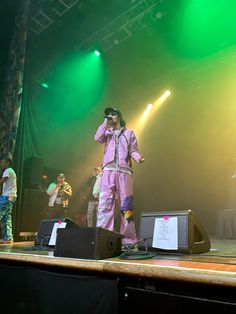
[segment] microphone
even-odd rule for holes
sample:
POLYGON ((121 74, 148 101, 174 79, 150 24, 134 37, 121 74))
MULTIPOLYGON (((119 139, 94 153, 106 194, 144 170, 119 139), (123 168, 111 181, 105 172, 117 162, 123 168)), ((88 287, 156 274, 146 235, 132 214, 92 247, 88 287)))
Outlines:
POLYGON ((65 186, 63 183, 60 187, 60 190, 63 190, 65 186))
POLYGON ((110 116, 104 115, 104 119, 105 118, 109 120, 112 120, 112 117, 110 116))

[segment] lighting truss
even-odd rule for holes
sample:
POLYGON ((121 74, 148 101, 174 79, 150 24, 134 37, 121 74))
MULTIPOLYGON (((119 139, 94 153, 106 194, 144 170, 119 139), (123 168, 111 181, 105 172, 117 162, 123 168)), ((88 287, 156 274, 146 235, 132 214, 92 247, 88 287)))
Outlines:
POLYGON ((141 30, 144 28, 152 21, 158 20, 168 13, 163 9, 163 0, 142 0, 134 5, 111 22, 75 46, 76 50, 81 51, 86 51, 92 49, 92 47, 99 47, 100 50, 107 51, 131 37, 135 31, 141 30))
POLYGON ((41 0, 37 2, 37 3, 32 9, 30 24, 30 27, 29 27, 32 32, 36 34, 40 34, 46 30, 49 26, 66 13, 76 5, 81 5, 81 1, 79 0, 51 0, 49 1, 41 0))
MULTIPOLYGON (((165 4, 166 0, 140 0, 138 1, 133 1, 134 4, 126 11, 119 16, 112 20, 110 23, 103 27, 93 34, 87 37, 74 46, 74 49, 79 52, 90 51, 97 49, 97 48, 101 51, 107 51, 111 49, 115 46, 130 38, 133 34, 135 32, 143 29, 149 25, 151 21, 156 21, 161 19, 168 13, 165 4)), ((34 76, 37 81, 45 80, 45 76, 49 77, 53 75, 53 64, 49 64, 34 76)), ((71 2, 71 7, 80 1, 71 0, 71 2)), ((62 3, 62 0, 58 1, 62 3)))

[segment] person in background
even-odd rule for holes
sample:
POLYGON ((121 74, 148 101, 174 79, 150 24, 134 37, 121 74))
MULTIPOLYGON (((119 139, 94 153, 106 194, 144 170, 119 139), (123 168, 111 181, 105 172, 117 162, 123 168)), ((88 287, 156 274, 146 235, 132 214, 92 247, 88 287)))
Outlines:
POLYGON ((2 224, 2 229, 3 237, 0 241, 1 244, 13 244, 12 223, 12 209, 17 197, 17 179, 16 174, 12 167, 12 162, 11 158, 1 159, 1 168, 3 172, 2 176, 0 180, 0 184, 2 187, 2 192, 0 198, 0 220, 2 224))
POLYGON ((99 202, 97 213, 97 227, 104 228, 113 231, 114 229, 115 201, 116 195, 118 196, 118 200, 121 213, 121 221, 120 232, 124 237, 122 241, 124 247, 129 247, 136 243, 137 239, 134 222, 133 191, 133 187, 132 164, 131 159, 138 163, 144 163, 144 158, 139 154, 136 137, 132 129, 125 128, 125 122, 120 111, 114 108, 110 107, 105 109, 105 120, 98 128, 95 135, 95 141, 105 145, 103 164, 103 171, 101 179, 99 202))
POLYGON ((42 192, 46 192, 48 187, 48 176, 45 174, 44 173, 41 177, 41 182, 39 188, 42 192))
POLYGON ((69 200, 72 195, 72 189, 70 185, 65 181, 65 175, 61 172, 57 177, 57 181, 50 184, 47 190, 47 194, 50 196, 49 199, 49 214, 50 218, 63 218, 66 216, 69 204, 69 200))
POLYGON ((90 189, 89 194, 88 202, 87 215, 87 227, 93 227, 93 222, 96 211, 97 211, 99 194, 100 186, 100 181, 102 172, 102 168, 100 167, 95 167, 93 170, 93 175, 89 178, 88 183, 90 189))

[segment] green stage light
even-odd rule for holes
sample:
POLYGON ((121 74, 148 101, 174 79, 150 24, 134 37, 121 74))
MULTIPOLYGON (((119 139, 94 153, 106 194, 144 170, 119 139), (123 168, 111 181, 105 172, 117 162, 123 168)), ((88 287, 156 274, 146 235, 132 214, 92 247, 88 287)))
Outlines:
POLYGON ((41 86, 45 88, 49 88, 48 84, 46 83, 42 83, 41 86))
POLYGON ((96 56, 100 56, 100 52, 97 50, 95 50, 94 53, 96 56))
MULTIPOLYGON (((62 64, 60 66, 60 70, 55 74, 53 84, 53 91, 59 95, 59 101, 61 104, 61 109, 58 113, 58 120, 63 121, 73 120, 83 117, 100 101, 106 84, 106 68, 104 67, 102 58, 95 55, 95 51, 91 49, 91 51, 78 54, 79 53, 70 53, 62 60, 62 64)), ((48 88, 52 88, 50 84, 48 88)))
POLYGON ((169 18, 169 22, 168 28, 170 31, 167 36, 170 47, 182 55, 198 59, 212 54, 228 47, 236 44, 236 25, 235 21, 236 11, 236 1, 228 0, 181 0, 177 11, 173 9, 172 14, 172 18, 169 18))

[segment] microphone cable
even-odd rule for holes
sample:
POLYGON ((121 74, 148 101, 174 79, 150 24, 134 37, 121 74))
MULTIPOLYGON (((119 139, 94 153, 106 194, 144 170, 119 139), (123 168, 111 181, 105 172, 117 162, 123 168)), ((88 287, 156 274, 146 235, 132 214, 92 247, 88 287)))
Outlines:
POLYGON ((148 250, 146 240, 151 239, 153 238, 151 237, 147 238, 141 239, 132 245, 129 249, 125 251, 118 257, 119 259, 134 260, 148 259, 156 257, 156 254, 153 252, 148 252, 148 250), (142 242, 144 242, 145 246, 145 251, 134 251, 133 248, 138 244, 142 242))

